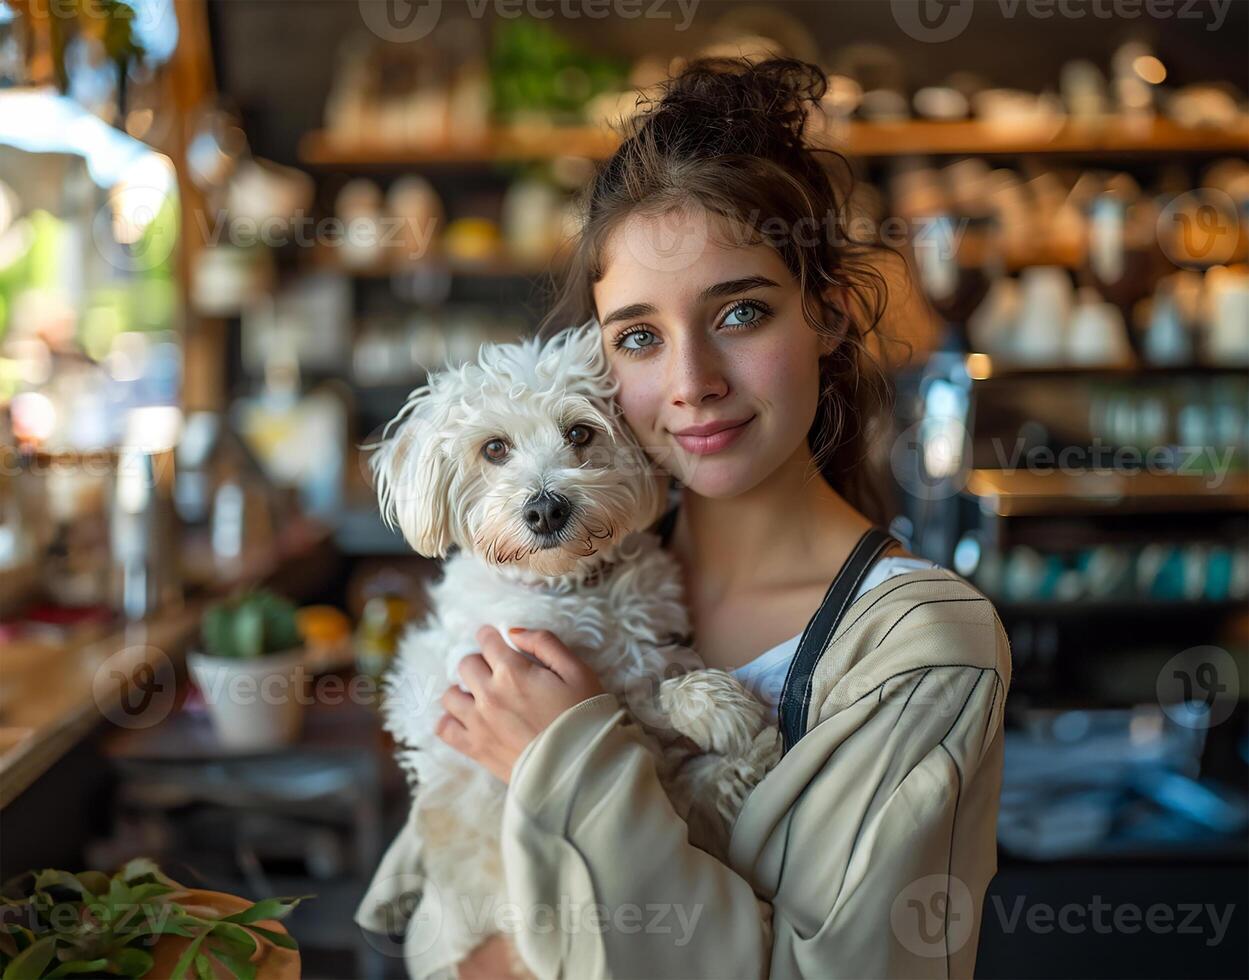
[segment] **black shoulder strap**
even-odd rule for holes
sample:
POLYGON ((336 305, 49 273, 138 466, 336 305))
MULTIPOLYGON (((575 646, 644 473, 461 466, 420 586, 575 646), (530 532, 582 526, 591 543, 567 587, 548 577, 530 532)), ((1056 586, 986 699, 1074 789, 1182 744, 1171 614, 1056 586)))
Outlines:
POLYGON ((787 672, 778 707, 780 726, 783 738, 783 752, 788 752, 804 734, 811 695, 811 685, 816 666, 871 566, 886 548, 897 541, 883 528, 875 526, 866 531, 854 548, 826 593, 820 607, 803 632, 798 649, 787 672))
POLYGON ((679 507, 674 505, 662 516, 657 525, 657 531, 661 539, 661 546, 665 548, 669 545, 672 533, 675 527, 679 507))

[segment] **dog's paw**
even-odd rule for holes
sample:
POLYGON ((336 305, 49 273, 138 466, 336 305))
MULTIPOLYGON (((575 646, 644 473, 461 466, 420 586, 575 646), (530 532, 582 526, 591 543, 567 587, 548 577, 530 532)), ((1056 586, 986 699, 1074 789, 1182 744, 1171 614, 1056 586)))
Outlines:
POLYGON ((765 707, 726 671, 708 668, 665 680, 658 689, 660 709, 677 732, 693 740, 702 751, 734 757, 748 750, 754 738, 766 725, 765 707))
POLYGON ((749 795, 781 758, 782 742, 779 730, 770 724, 757 733, 743 752, 731 758, 716 754, 704 754, 686 758, 668 782, 667 788, 675 809, 690 826, 690 841, 701 848, 719 856, 723 855, 733 826, 749 795))

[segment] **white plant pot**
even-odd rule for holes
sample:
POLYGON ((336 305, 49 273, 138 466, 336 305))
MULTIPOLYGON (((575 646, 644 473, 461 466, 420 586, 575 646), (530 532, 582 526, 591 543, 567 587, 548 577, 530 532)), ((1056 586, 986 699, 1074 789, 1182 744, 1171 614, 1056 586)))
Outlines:
POLYGON ((304 649, 296 649, 249 659, 224 658, 193 652, 187 658, 189 671, 203 694, 217 737, 224 746, 237 749, 262 750, 289 745, 297 739, 301 729, 305 696, 304 687, 304 649))

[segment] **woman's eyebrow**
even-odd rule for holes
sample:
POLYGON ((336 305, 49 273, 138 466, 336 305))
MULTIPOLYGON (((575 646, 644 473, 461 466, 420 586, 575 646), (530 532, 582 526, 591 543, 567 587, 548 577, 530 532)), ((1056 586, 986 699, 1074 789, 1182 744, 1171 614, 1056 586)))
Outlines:
POLYGON ((658 310, 652 304, 644 303, 635 303, 619 308, 600 321, 600 326, 605 327, 617 321, 655 314, 658 310))
POLYGON ((733 295, 753 289, 765 287, 778 287, 778 283, 764 276, 751 276, 717 283, 705 288, 700 295, 700 300, 705 300, 733 295))
MULTIPOLYGON (((751 276, 717 283, 707 287, 699 295, 699 301, 733 295, 753 289, 765 287, 779 287, 778 283, 764 276, 751 276)), ((612 323, 637 317, 657 314, 657 307, 648 303, 633 303, 620 308, 600 320, 600 327, 606 327, 612 323)))

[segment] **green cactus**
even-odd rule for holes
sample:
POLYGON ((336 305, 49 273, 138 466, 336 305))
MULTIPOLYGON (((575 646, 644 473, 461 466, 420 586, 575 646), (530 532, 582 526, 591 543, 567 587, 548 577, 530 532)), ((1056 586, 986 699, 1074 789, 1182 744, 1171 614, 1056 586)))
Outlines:
POLYGON ((300 645, 302 640, 297 627, 295 606, 289 601, 268 591, 255 591, 213 606, 204 615, 201 630, 205 652, 212 656, 241 659, 248 659, 289 650, 300 645))

